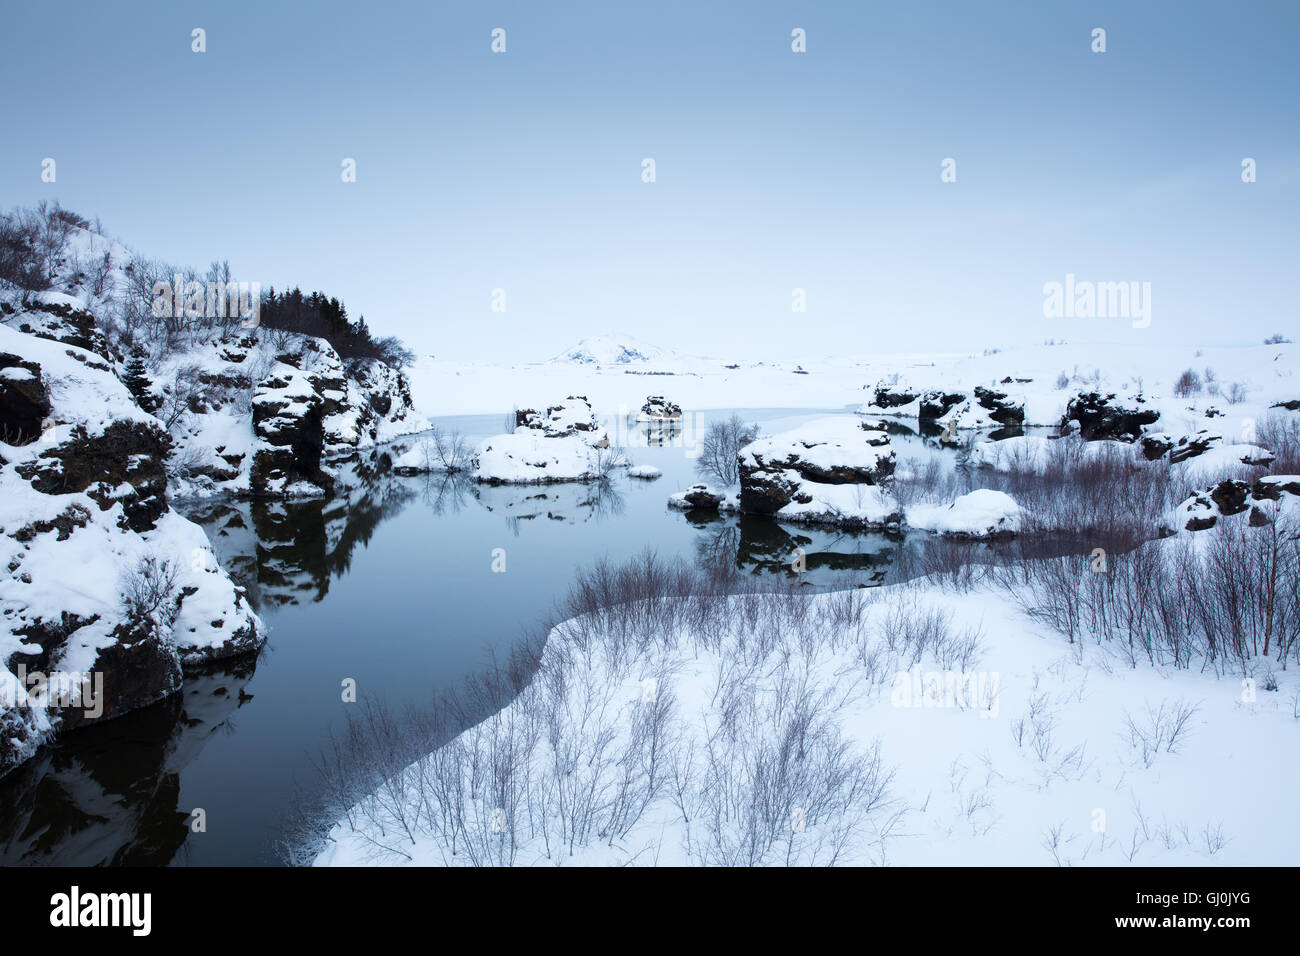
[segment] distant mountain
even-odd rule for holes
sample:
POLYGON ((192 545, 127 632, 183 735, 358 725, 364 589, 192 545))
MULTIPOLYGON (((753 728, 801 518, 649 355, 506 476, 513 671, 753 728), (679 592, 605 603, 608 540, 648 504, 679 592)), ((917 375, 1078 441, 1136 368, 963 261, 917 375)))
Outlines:
POLYGON ((666 358, 675 357, 676 353, 640 341, 628 336, 596 336, 582 339, 577 344, 552 358, 551 362, 596 365, 633 365, 666 358))

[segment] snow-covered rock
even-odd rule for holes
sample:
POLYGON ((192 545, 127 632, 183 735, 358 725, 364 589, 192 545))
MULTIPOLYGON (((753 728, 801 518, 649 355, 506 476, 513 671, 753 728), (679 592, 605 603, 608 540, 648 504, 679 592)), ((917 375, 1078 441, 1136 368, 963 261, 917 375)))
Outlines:
POLYGON ((1020 529, 1021 509, 1014 499, 1004 492, 988 489, 978 489, 943 504, 919 503, 908 506, 905 513, 907 524, 914 528, 935 532, 946 536, 962 538, 991 538, 1015 534, 1020 529))
POLYGON ((656 422, 666 420, 681 420, 683 412, 680 406, 670 401, 663 396, 648 396, 640 411, 637 421, 646 422, 656 422))
POLYGON ((626 466, 626 460, 610 447, 608 433, 584 396, 570 395, 563 402, 549 406, 544 411, 520 409, 515 412, 516 428, 513 434, 495 436, 481 443, 475 456, 474 478, 479 481, 494 484, 527 484, 595 480, 607 476, 613 469, 626 466))
POLYGON ((577 435, 549 437, 535 429, 520 428, 515 434, 494 436, 479 446, 474 476, 476 480, 489 483, 524 484, 594 480, 607 474, 614 461, 613 453, 606 449, 596 448, 577 435))
POLYGON ((705 483, 696 483, 685 490, 672 494, 668 500, 668 506, 685 511, 697 510, 704 511, 720 511, 724 513, 739 511, 738 493, 730 490, 717 488, 705 483))
POLYGON ((562 402, 548 407, 543 411, 532 409, 516 409, 516 433, 524 430, 539 432, 543 437, 554 438, 579 437, 588 444, 597 447, 608 447, 609 441, 607 431, 585 396, 570 395, 562 402))
POLYGON ((1175 508, 1164 523, 1165 530, 1171 533, 1203 531, 1217 526, 1221 519, 1236 519, 1242 515, 1253 527, 1270 524, 1278 520, 1294 523, 1300 520, 1300 475, 1267 475, 1258 478, 1252 483, 1235 479, 1225 479, 1192 495, 1175 508))
POLYGON ((26 421, 22 408, 13 423, 0 414, 0 430, 10 442, 0 444, 0 743, 0 774, 27 758, 57 732, 117 716, 161 699, 180 688, 183 667, 256 651, 266 633, 241 592, 218 565, 202 529, 169 509, 162 463, 171 442, 161 424, 139 408, 112 370, 81 349, 0 326, 0 353, 39 380, 50 407, 39 433, 10 425, 26 421))
MULTIPOLYGON (((54 261, 51 289, 0 289, 0 322, 13 330, 68 346, 87 363, 127 380, 123 349, 144 351, 143 388, 132 386, 144 408, 166 422, 174 446, 168 467, 172 495, 248 494, 279 496, 309 490, 318 495, 331 487, 329 471, 316 468, 316 445, 326 460, 427 428, 427 421, 415 413, 406 374, 373 359, 342 361, 326 340, 300 334, 246 326, 237 321, 168 326, 166 346, 144 341, 139 314, 139 284, 152 265, 72 214, 65 214, 66 235, 54 261)), ((0 386, 0 405, 18 400, 19 383, 13 373, 0 386)))
POLYGON ((892 474, 896 459, 883 423, 841 417, 818 419, 793 431, 755 441, 745 446, 739 454, 740 487, 739 504, 744 513, 771 515, 786 520, 854 527, 879 527, 897 525, 902 519, 895 499, 879 483, 892 474))
POLYGON ((656 479, 662 476, 662 471, 654 466, 645 464, 633 466, 628 468, 627 473, 629 477, 650 480, 656 479))
POLYGON ((1086 441, 1104 440, 1136 441, 1141 438, 1146 427, 1155 423, 1161 414, 1156 408, 1146 407, 1145 399, 1141 395, 1134 397, 1132 406, 1123 404, 1114 393, 1101 394, 1097 392, 1079 393, 1068 403, 1060 423, 1063 429, 1077 429, 1086 441))

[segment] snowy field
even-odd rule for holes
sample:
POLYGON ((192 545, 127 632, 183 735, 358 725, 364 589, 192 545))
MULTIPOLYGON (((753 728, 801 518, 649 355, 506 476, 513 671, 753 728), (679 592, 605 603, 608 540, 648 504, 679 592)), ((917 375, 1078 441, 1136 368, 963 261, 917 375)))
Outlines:
POLYGON ((734 598, 710 611, 603 612, 566 622, 551 633, 537 677, 512 704, 360 801, 334 829, 317 865, 425 865, 503 863, 518 865, 724 864, 1081 865, 1292 864, 1300 855, 1300 832, 1263 809, 1298 789, 1293 750, 1300 727, 1300 679, 1280 668, 1272 678, 1129 661, 1113 644, 1069 643, 987 586, 963 595, 925 582, 812 596, 734 598))
POLYGON ((1300 378, 1296 378, 1297 346, 1292 344, 1240 347, 1151 347, 1144 345, 1044 345, 1010 348, 987 354, 869 355, 864 348, 860 357, 758 362, 702 357, 646 346, 624 336, 587 340, 549 361, 514 364, 445 361, 424 356, 409 371, 414 405, 426 416, 507 412, 512 407, 541 406, 574 394, 584 395, 602 415, 635 414, 649 395, 663 395, 686 410, 755 407, 823 408, 858 407, 870 401, 876 385, 969 391, 978 385, 997 388, 1025 403, 1026 425, 1057 425, 1068 401, 1082 391, 1114 392, 1122 402, 1140 393, 1160 412, 1164 431, 1194 432, 1207 425, 1207 411, 1215 408, 1212 425, 1238 435, 1246 419, 1258 420, 1274 403, 1300 398, 1300 378), (1216 379, 1199 394, 1182 400, 1173 394, 1177 377, 1190 367, 1205 381, 1208 368, 1216 379))

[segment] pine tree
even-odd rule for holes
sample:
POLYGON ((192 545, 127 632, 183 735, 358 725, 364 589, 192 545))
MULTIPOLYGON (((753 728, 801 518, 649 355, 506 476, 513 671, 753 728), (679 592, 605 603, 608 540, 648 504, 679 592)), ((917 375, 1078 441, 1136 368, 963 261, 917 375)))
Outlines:
POLYGON ((145 362, 145 352, 138 347, 132 351, 132 355, 125 368, 124 383, 142 409, 148 412, 153 412, 158 404, 152 392, 150 379, 147 374, 145 362))

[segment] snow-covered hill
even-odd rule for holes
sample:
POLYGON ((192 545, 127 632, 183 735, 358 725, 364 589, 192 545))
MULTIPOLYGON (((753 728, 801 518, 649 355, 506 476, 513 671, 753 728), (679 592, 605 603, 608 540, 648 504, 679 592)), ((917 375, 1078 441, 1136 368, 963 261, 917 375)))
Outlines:
POLYGON ((678 353, 623 335, 603 335, 584 338, 575 345, 553 357, 550 362, 600 366, 641 364, 666 360, 671 361, 679 357, 678 353))

